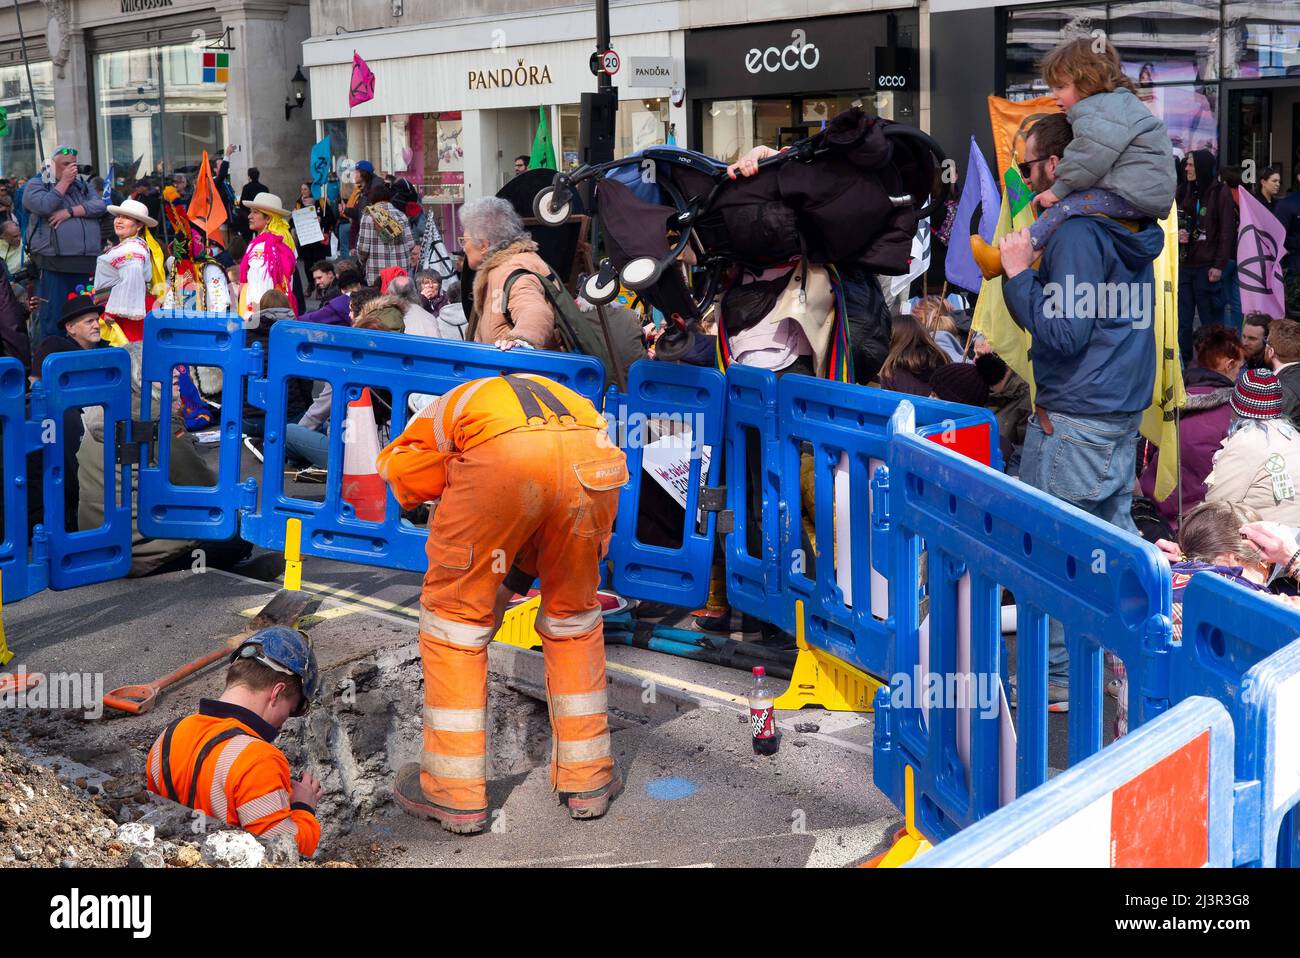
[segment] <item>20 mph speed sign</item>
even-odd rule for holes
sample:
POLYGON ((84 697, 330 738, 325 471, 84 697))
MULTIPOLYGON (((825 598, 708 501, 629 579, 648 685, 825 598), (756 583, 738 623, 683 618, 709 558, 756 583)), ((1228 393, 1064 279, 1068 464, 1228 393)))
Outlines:
POLYGON ((619 55, 612 49, 605 52, 601 57, 601 68, 606 75, 613 76, 620 70, 621 62, 619 55))

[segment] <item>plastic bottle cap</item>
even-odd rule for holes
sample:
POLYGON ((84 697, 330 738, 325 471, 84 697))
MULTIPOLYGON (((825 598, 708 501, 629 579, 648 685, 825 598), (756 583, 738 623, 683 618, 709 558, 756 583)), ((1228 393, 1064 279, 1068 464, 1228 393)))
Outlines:
POLYGON ((765 666, 755 666, 752 670, 753 674, 758 677, 765 677, 765 666))

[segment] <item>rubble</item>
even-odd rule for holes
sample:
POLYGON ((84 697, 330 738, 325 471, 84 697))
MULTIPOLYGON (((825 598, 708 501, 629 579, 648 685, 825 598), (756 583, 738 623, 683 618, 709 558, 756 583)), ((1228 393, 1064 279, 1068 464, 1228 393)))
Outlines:
POLYGON ((259 868, 266 859, 266 851, 258 840, 248 832, 220 831, 208 835, 203 842, 201 850, 203 862, 213 867, 234 868, 259 868))

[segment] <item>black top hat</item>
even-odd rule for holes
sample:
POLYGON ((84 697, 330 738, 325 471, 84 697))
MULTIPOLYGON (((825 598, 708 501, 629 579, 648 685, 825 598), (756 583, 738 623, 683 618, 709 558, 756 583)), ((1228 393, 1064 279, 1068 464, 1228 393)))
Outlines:
POLYGON ((99 315, 100 309, 91 296, 83 294, 69 295, 63 306, 60 325, 64 327, 70 322, 87 314, 99 315))

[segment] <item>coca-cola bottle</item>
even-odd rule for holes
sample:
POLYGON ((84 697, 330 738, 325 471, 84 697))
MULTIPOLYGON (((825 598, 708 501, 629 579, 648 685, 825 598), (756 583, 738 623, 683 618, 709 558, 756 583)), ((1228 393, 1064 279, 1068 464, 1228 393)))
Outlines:
POLYGON ((774 701, 775 695, 770 685, 765 679, 765 667, 756 665, 752 671, 755 678, 748 694, 753 751, 761 755, 773 755, 778 751, 779 741, 774 712, 774 701))

